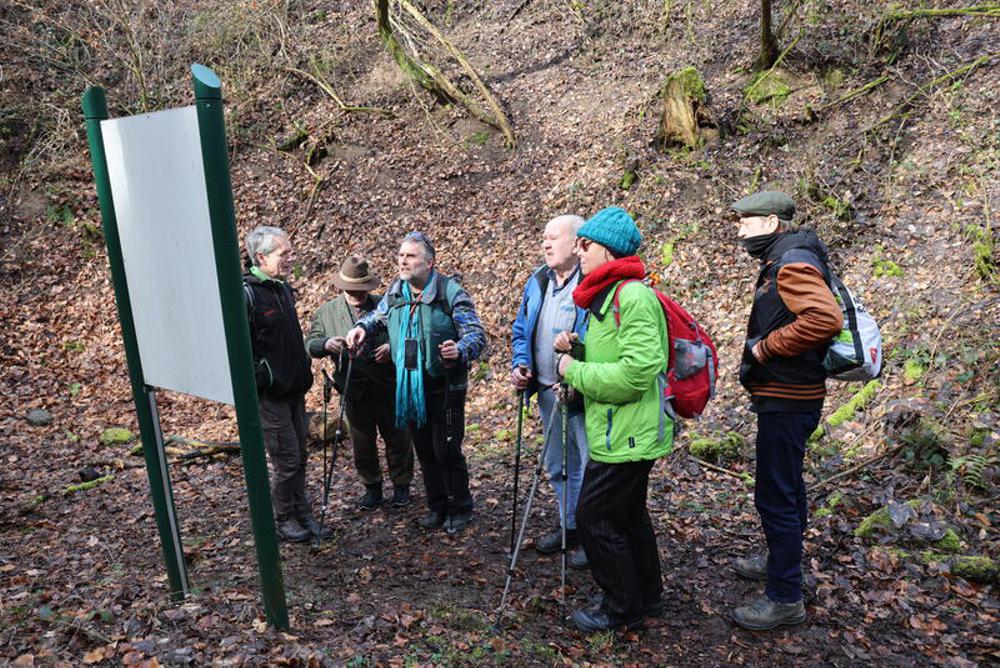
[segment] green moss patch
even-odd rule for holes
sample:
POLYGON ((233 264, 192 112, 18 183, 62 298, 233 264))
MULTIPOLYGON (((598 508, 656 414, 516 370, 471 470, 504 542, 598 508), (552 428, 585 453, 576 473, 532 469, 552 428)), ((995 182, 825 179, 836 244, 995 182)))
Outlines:
MULTIPOLYGON (((895 530, 888 506, 881 508, 864 518, 854 532, 855 537, 866 539, 872 539, 883 533, 889 533, 895 530)), ((931 545, 940 552, 955 553, 961 550, 961 540, 958 534, 949 527, 942 538, 931 545)), ((921 500, 914 499, 906 502, 912 509, 917 510, 922 504, 921 500)))
POLYGON ((704 102, 706 98, 706 89, 704 81, 697 69, 693 65, 671 73, 665 80, 663 85, 664 89, 673 84, 677 85, 687 98, 696 100, 700 102, 704 102))
POLYGON ((782 105, 792 93, 792 89, 787 79, 780 70, 775 69, 764 72, 754 77, 744 92, 746 99, 755 104, 769 103, 773 106, 777 107, 782 105))
POLYGON ((117 427, 113 427, 104 430, 100 436, 100 442, 104 445, 109 446, 116 445, 127 444, 133 441, 136 437, 128 429, 117 427))
POLYGON ((879 380, 872 380, 865 384, 847 403, 843 405, 828 417, 825 423, 820 424, 810 437, 809 442, 815 441, 822 437, 828 429, 838 427, 849 420, 874 397, 881 384, 879 380))
POLYGON ((737 457, 746 440, 738 433, 730 431, 723 434, 705 435, 693 434, 688 446, 689 452, 698 459, 714 463, 724 459, 733 459, 737 457))
POLYGON ((912 384, 920 380, 926 372, 926 368, 920 360, 913 358, 905 360, 903 371, 904 381, 908 384, 912 384))

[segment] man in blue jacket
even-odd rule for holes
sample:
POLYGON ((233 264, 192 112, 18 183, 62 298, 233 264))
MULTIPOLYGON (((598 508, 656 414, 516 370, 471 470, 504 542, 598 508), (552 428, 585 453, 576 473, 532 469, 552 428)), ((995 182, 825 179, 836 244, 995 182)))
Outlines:
MULTIPOLYGON (((582 343, 585 327, 585 311, 574 304, 572 294, 579 281, 579 263, 574 251, 576 233, 584 222, 583 218, 573 215, 563 215, 550 220, 544 227, 542 246, 546 264, 536 270, 528 280, 513 328, 511 383, 516 389, 527 393, 527 398, 536 393, 545 431, 549 434, 544 463, 559 505, 560 520, 566 528, 567 546, 574 549, 568 557, 568 563, 574 568, 586 568, 588 559, 579 544, 576 526, 576 507, 588 458, 588 448, 582 403, 570 403, 567 434, 564 440, 557 402, 558 379, 553 346, 556 336, 563 332, 573 332, 582 343), (566 507, 563 506, 564 493, 562 475, 564 442, 568 450, 566 507)), ((536 549, 543 554, 554 554, 562 549, 562 525, 536 541, 536 549)))

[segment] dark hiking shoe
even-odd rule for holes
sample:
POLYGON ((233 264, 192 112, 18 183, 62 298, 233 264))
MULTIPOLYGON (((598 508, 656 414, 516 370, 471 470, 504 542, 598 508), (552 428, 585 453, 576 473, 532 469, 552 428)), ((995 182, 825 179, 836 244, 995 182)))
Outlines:
POLYGON ((410 489, 408 485, 396 485, 394 488, 392 502, 392 506, 396 508, 403 508, 410 505, 411 501, 410 489))
POLYGON ((802 600, 792 603, 779 603, 770 600, 766 595, 731 611, 731 619, 738 625, 744 628, 757 631, 769 630, 782 626, 801 624, 805 619, 806 615, 802 600))
POLYGON ((642 619, 628 621, 609 615, 599 607, 595 607, 576 611, 571 614, 571 622, 578 629, 586 633, 592 633, 616 629, 633 630, 641 628, 643 624, 642 619))
POLYGON ((312 516, 308 516, 299 520, 302 526, 302 527, 310 533, 311 537, 326 540, 332 538, 334 534, 332 527, 328 526, 321 527, 319 522, 312 516))
POLYGON ((657 600, 647 603, 645 603, 643 607, 643 614, 648 617, 660 618, 664 615, 665 609, 665 605, 661 597, 656 599, 657 600))
POLYGON ((748 580, 767 581, 767 562, 768 556, 765 552, 764 554, 754 554, 738 558, 733 563, 733 568, 737 575, 748 580))
POLYGON ((283 540, 291 542, 306 542, 311 538, 312 534, 306 529, 295 519, 290 519, 277 523, 277 530, 279 537, 283 540))
POLYGON ((419 520, 419 525, 424 528, 429 529, 441 528, 444 525, 446 517, 445 513, 441 511, 430 510, 424 517, 419 520))
MULTIPOLYGON (((561 552, 562 546, 562 529, 560 528, 539 539, 535 544, 535 548, 539 553, 548 555, 561 552)), ((576 529, 568 529, 566 532, 567 549, 579 546, 579 537, 576 529)))
POLYGON ((567 564, 570 568, 578 570, 589 569, 589 561, 582 546, 570 551, 567 557, 567 564))
MULTIPOLYGON (((664 613, 665 609, 665 605, 661 597, 655 600, 644 604, 643 609, 643 615, 646 617, 651 617, 660 618, 664 613)), ((603 603, 603 594, 599 594, 590 600, 593 608, 600 608, 603 603)))
POLYGON ((377 509, 384 501, 381 483, 378 485, 366 485, 366 492, 357 502, 358 507, 362 510, 367 511, 371 511, 377 509))
POLYGON ((448 534, 457 534, 466 528, 472 522, 473 514, 471 510, 470 511, 458 512, 449 514, 444 524, 444 526, 448 534))

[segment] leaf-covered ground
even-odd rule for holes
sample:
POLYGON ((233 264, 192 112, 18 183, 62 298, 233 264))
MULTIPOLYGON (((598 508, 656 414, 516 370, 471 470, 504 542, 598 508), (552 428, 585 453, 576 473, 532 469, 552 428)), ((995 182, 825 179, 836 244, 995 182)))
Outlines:
MULTIPOLYGON (((963 572, 964 557, 998 558, 999 297, 996 250, 1000 23, 969 16, 883 23, 884 3, 803 1, 788 24, 782 44, 798 40, 777 72, 787 88, 759 105, 742 101, 757 43, 755 3, 566 2, 423 3, 431 20, 464 52, 503 104, 517 135, 517 148, 457 107, 443 107, 407 82, 379 41, 368 3, 275 2, 63 3, 29 0, 0 8, 4 42, 0 224, 3 328, 0 334, 0 657, 16 664, 352 664, 570 663, 701 665, 989 665, 1000 660, 996 574, 963 572), (388 280, 397 238, 410 229, 425 229, 437 243, 442 270, 462 274, 491 335, 491 356, 473 372, 466 445, 477 504, 477 522, 457 539, 417 528, 421 507, 360 513, 351 502, 361 493, 349 457, 340 456, 330 497, 335 538, 319 547, 281 546, 292 631, 282 634, 263 623, 241 461, 228 455, 179 461, 171 469, 193 594, 184 604, 170 604, 144 469, 128 444, 101 444, 106 428, 136 429, 78 104, 85 84, 105 85, 114 116, 191 103, 186 65, 195 60, 214 66, 224 82, 238 223, 242 233, 263 222, 288 228, 299 255, 295 278, 304 323, 332 292, 331 272, 349 252, 364 252, 388 280), (662 284, 712 332, 721 354, 720 391, 708 414, 678 439, 676 452, 657 465, 649 493, 667 584, 667 614, 637 634, 583 636, 560 623, 559 560, 538 556, 527 542, 500 632, 491 631, 506 574, 516 400, 506 383, 510 328, 522 283, 539 260, 538 239, 545 220, 564 211, 589 214, 612 203, 634 212, 645 235, 643 256, 662 284), (755 267, 736 247, 728 203, 763 186, 785 189, 831 247, 837 268, 882 324, 888 362, 883 379, 856 411, 840 411, 862 388, 832 384, 827 413, 833 421, 806 457, 813 519, 807 536, 807 624, 762 635, 736 629, 727 610, 760 589, 730 573, 731 558, 761 544, 751 494, 753 419, 735 376, 755 267), (659 86, 670 71, 691 64, 703 75, 719 139, 695 151, 656 146, 659 86), (346 102, 391 113, 347 112, 297 69, 321 78, 346 102), (886 506, 888 521, 869 538, 854 536, 863 519, 886 506), (113 477, 91 489, 69 492, 86 467, 113 477), (50 412, 52 424, 32 427, 25 418, 33 408, 50 412), (943 526, 955 532, 947 551, 930 545, 943 526), (297 149, 275 149, 301 130, 309 135, 297 149), (129 67, 141 52, 141 80, 129 67)), ((165 434, 225 441, 237 438, 231 409, 164 392, 159 403, 165 434)), ((566 606, 572 611, 597 593, 588 574, 570 571, 566 606)), ((543 482, 529 538, 556 525, 554 500, 543 482)), ((527 424, 522 491, 530 480, 539 430, 533 418, 527 424)), ((314 445, 309 478, 313 498, 321 497, 321 449, 314 445)), ((424 42, 420 49, 461 83, 455 62, 424 42)), ((184 256, 165 280, 184 281, 184 256)), ((311 411, 321 408, 318 386, 307 397, 311 411)))

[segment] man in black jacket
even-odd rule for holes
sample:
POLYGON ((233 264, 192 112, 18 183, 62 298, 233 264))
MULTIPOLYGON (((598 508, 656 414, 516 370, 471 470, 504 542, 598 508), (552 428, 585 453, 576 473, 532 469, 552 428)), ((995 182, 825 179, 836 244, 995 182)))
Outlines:
MULTIPOLYGON (((291 271, 294 255, 287 233, 277 227, 257 227, 247 235, 246 245, 252 264, 244 280, 264 440, 272 466, 271 487, 275 518, 279 534, 285 541, 302 542, 321 533, 307 497, 305 484, 307 427, 304 396, 312 384, 311 364, 305 349, 293 292, 284 279, 291 271)), ((327 539, 332 532, 326 527, 320 537, 327 539)))

